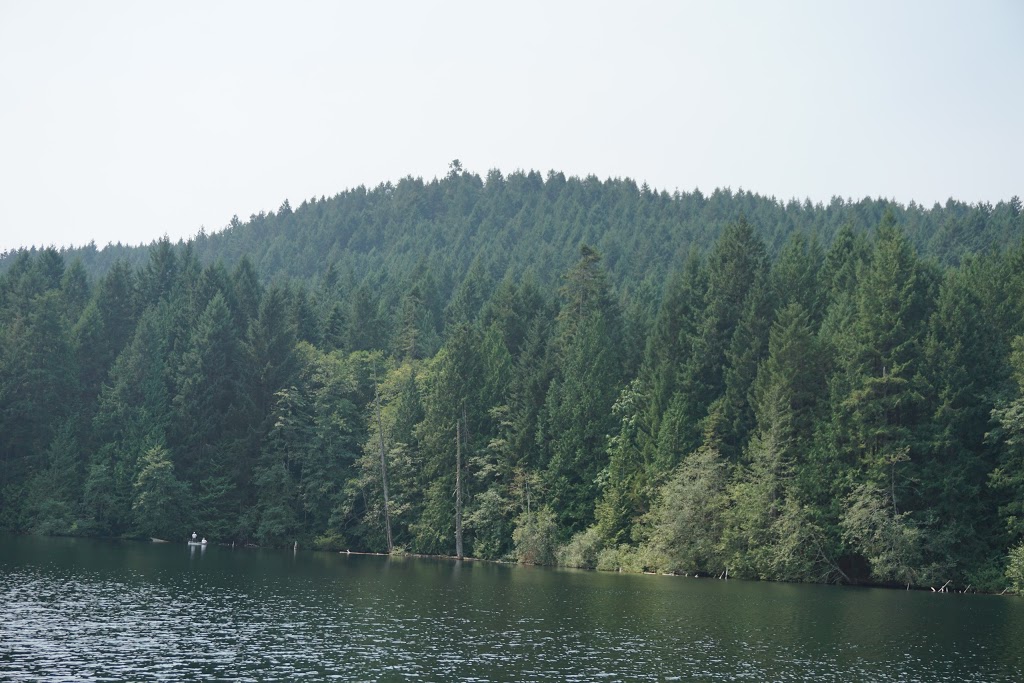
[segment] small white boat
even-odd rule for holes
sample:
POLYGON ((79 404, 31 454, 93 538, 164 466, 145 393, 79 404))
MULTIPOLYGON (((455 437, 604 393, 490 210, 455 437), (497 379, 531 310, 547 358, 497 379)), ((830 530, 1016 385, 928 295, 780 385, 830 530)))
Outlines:
POLYGON ((201 541, 188 541, 188 545, 191 546, 204 546, 208 544, 208 543, 205 538, 201 541))

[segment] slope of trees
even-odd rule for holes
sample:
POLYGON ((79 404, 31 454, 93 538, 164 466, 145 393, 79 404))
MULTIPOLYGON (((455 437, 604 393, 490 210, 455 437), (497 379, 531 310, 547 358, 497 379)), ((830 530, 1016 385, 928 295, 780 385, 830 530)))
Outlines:
MULTIPOLYGON (((870 236, 889 210, 918 254, 946 265, 958 265, 965 255, 1013 246, 1019 239, 1020 200, 972 205, 953 200, 930 207, 869 198, 857 200, 834 197, 826 204, 766 197, 745 190, 717 189, 706 195, 699 190, 668 193, 631 180, 567 177, 558 172, 517 171, 506 175, 494 169, 483 177, 464 171, 456 160, 445 177, 429 181, 408 177, 372 188, 356 187, 331 197, 308 198, 295 207, 286 199, 276 211, 256 213, 245 220, 235 217, 219 232, 201 231, 191 242, 191 249, 202 265, 222 261, 229 269, 246 257, 266 282, 282 276, 311 282, 332 267, 345 286, 365 284, 405 293, 418 284, 425 295, 435 294, 420 279, 433 274, 439 300, 446 303, 473 266, 496 282, 530 271, 550 287, 573 265, 578 245, 587 243, 601 253, 610 284, 618 290, 653 287, 656 295, 690 249, 707 253, 725 227, 745 217, 772 258, 777 257, 793 233, 816 237, 818 248, 828 247, 845 227, 870 236)), ((80 259, 86 272, 98 278, 120 260, 135 268, 144 267, 158 242, 142 247, 92 244, 60 250, 68 264, 80 259)), ((0 255, 0 272, 11 267, 19 252, 0 255)))
POLYGON ((886 202, 785 204, 743 193, 666 195, 628 182, 491 172, 485 181, 454 166, 447 178, 429 183, 412 180, 309 202, 176 246, 164 240, 105 263, 101 251, 23 251, 6 257, 0 284, 0 528, 27 533, 175 537, 195 527, 214 540, 381 551, 390 544, 411 552, 455 554, 458 516, 466 555, 613 569, 719 573, 763 579, 934 585, 948 580, 994 590, 1019 581, 1024 525, 1024 222, 1017 199, 995 206, 897 207, 886 202))

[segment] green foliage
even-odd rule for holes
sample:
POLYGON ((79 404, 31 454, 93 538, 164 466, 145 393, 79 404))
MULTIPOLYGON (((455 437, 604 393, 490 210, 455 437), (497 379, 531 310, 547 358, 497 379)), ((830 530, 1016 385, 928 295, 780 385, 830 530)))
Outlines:
POLYGON ((693 348, 703 310, 707 285, 706 272, 696 250, 692 248, 683 266, 669 281, 657 315, 649 333, 635 391, 646 399, 636 419, 636 438, 646 460, 659 470, 666 471, 677 465, 683 454, 679 443, 683 428, 682 419, 683 395, 679 393, 680 373, 692 362, 693 348))
POLYGON ((139 463, 139 472, 134 482, 132 510, 135 516, 135 527, 142 536, 147 536, 167 539, 180 534, 187 522, 187 511, 191 509, 191 503, 188 486, 175 475, 173 464, 166 449, 158 445, 150 448, 141 457, 139 463))
POLYGON ((493 171, 484 180, 454 163, 446 176, 429 182, 411 178, 282 207, 186 243, 59 252, 49 249, 0 256, 0 529, 34 533, 180 536, 190 524, 217 540, 379 551, 393 546, 426 553, 454 553, 457 480, 466 555, 619 570, 719 573, 780 580, 901 583, 962 582, 998 590, 1008 551, 1024 538, 1024 225, 1017 205, 905 207, 881 200, 782 203, 745 192, 658 193, 629 181, 493 171))
POLYGON ((555 563, 557 546, 557 533, 556 516, 553 510, 546 506, 535 510, 521 514, 515 521, 515 528, 513 532, 514 554, 518 562, 525 564, 538 564, 549 565, 555 563))
POLYGON ((1003 446, 1002 457, 989 476, 994 489, 1005 493, 999 511, 1008 532, 1014 538, 1021 538, 1024 534, 1024 335, 1014 339, 1011 360, 1014 377, 1018 386, 1014 397, 1000 402, 991 412, 995 428, 988 436, 989 442, 1003 446))
POLYGON ((563 302, 555 334, 556 353, 558 358, 557 373, 550 386, 544 408, 546 418, 542 427, 547 442, 548 458, 548 482, 552 503, 562 527, 573 531, 583 529, 593 518, 593 500, 597 493, 597 477, 606 459, 606 438, 615 426, 611 411, 623 373, 622 331, 619 311, 609 297, 600 255, 585 245, 581 250, 581 261, 568 275, 562 291, 563 302))
POLYGON ((1010 549, 1007 560, 1007 566, 1005 574, 1012 590, 1019 595, 1024 593, 1024 542, 1010 549))
POLYGON ((557 563, 562 566, 589 569, 597 568, 598 558, 604 547, 601 531, 596 527, 591 527, 574 535, 567 544, 559 548, 557 552, 557 563))
POLYGON ((721 546, 724 524, 724 514, 728 504, 727 485, 728 479, 726 465, 714 442, 704 445, 686 457, 662 489, 657 503, 650 515, 651 524, 649 545, 657 553, 666 557, 665 569, 669 571, 711 573, 724 571, 725 567, 721 546))
POLYGON ((602 491, 596 505, 596 532, 614 546, 625 541, 633 521, 647 511, 653 492, 651 468, 640 443, 642 431, 640 409, 644 398, 640 392, 639 380, 634 380, 621 394, 612 408, 613 414, 620 419, 619 433, 610 437, 608 442, 609 464, 599 479, 602 491))
POLYGON ((476 496, 472 510, 466 519, 466 527, 473 536, 473 555, 486 559, 501 559, 507 555, 513 527, 510 515, 515 506, 502 492, 498 486, 483 491, 476 496))
POLYGON ((921 532, 909 512, 898 512, 891 491, 861 483, 851 494, 841 523, 844 539, 866 558, 870 564, 873 578, 882 582, 895 582, 909 585, 914 584, 920 573, 921 532))

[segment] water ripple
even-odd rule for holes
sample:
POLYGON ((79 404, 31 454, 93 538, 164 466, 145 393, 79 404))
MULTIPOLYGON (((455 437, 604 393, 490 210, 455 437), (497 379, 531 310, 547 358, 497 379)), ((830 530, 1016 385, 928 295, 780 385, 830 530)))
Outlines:
POLYGON ((0 562, 0 679, 14 681, 225 681, 380 680, 548 681, 689 680, 792 681, 1021 680, 1021 654, 1011 648, 1021 640, 1024 613, 1007 602, 962 601, 955 611, 926 612, 939 603, 894 592, 845 592, 819 587, 786 587, 662 578, 613 576, 424 561, 255 554, 216 548, 187 559, 176 550, 114 547, 103 562, 79 552, 70 562, 0 562), (994 626, 972 626, 978 604, 996 611, 994 626), (901 609, 884 615, 877 612, 899 599, 901 609), (924 612, 908 618, 908 605, 924 612))

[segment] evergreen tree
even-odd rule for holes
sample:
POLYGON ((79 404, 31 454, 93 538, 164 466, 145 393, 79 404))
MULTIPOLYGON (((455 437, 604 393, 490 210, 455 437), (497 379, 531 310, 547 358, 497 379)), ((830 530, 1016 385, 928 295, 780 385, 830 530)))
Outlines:
POLYGON ((999 591, 1022 542, 1019 354, 1024 331, 1024 222, 1018 201, 972 206, 954 200, 931 209, 881 200, 782 203, 747 192, 660 193, 629 180, 519 172, 482 179, 453 164, 451 174, 430 182, 410 178, 233 221, 226 231, 175 244, 165 238, 143 248, 33 249, 0 256, 0 528, 31 532, 126 536, 171 533, 188 521, 213 538, 342 549, 453 552, 457 492, 461 492, 466 551, 479 556, 631 569, 686 569, 788 580, 968 583, 999 591), (391 498, 384 515, 384 472, 391 498))
POLYGON ((754 425, 754 413, 750 396, 759 364, 768 351, 768 334, 774 305, 766 285, 767 273, 762 271, 753 284, 746 301, 743 313, 738 321, 726 354, 728 364, 724 373, 724 387, 722 402, 727 427, 723 435, 722 448, 723 455, 733 460, 737 459, 743 448, 754 425))
POLYGON ((664 421, 673 400, 680 402, 678 395, 680 374, 692 362, 693 346, 703 309, 706 290, 706 275, 696 250, 691 250, 682 270, 670 281, 645 349, 644 359, 640 371, 641 389, 647 398, 638 427, 637 437, 645 453, 645 459, 656 464, 657 471, 667 471, 678 464, 679 453, 674 446, 678 439, 676 428, 678 421, 664 421), (670 447, 659 449, 659 443, 672 443, 670 447))
POLYGON ((170 435, 171 415, 169 352, 167 338, 171 320, 169 303, 164 302, 143 313, 131 342, 117 358, 110 372, 109 382, 101 391, 93 424, 93 437, 98 447, 91 458, 85 484, 85 526, 91 533, 126 534, 133 526, 132 493, 137 476, 139 458, 151 448, 164 444, 170 435))
POLYGON ((651 464, 646 458, 641 446, 640 405, 644 400, 639 380, 635 380, 622 391, 611 412, 621 421, 618 433, 610 437, 608 445, 609 462, 607 468, 599 475, 600 495, 597 501, 595 513, 597 531, 601 539, 614 546, 629 541, 632 524, 648 511, 654 488, 651 478, 651 464))
POLYGON ((915 578, 914 562, 920 557, 918 520, 911 514, 912 500, 909 488, 913 463, 919 452, 923 381, 918 369, 918 346, 926 311, 917 262, 909 243, 888 214, 878 230, 871 261, 858 278, 857 311, 853 329, 852 357, 846 359, 852 390, 837 407, 847 413, 850 432, 847 450, 858 472, 843 520, 845 538, 870 562, 874 577, 884 581, 912 582, 915 578))
POLYGON ((974 284, 989 274, 981 270, 978 264, 969 259, 959 270, 949 270, 941 286, 936 307, 930 318, 920 352, 928 393, 926 397, 930 418, 926 423, 916 503, 925 511, 928 528, 924 560, 936 577, 956 577, 978 585, 986 580, 977 572, 968 572, 967 568, 985 558, 996 564, 1003 538, 993 506, 985 504, 984 493, 989 472, 995 467, 994 454, 983 447, 993 405, 989 388, 1000 373, 999 360, 1004 355, 1000 335, 994 332, 983 316, 985 305, 974 284))
POLYGON ((423 497, 420 450, 415 428, 423 419, 424 411, 421 399, 420 368, 414 363, 405 363, 396 367, 384 362, 380 354, 357 352, 349 357, 348 364, 361 379, 355 379, 357 396, 361 385, 367 390, 359 405, 365 406, 365 428, 358 442, 362 447, 354 461, 350 478, 339 493, 338 502, 331 519, 332 532, 364 548, 378 552, 389 550, 386 523, 390 518, 392 534, 391 545, 397 548, 410 547, 410 530, 422 513, 423 497), (389 495, 387 513, 385 513, 383 477, 385 468, 389 495), (383 443, 385 467, 382 467, 381 452, 383 443))
POLYGON ((257 316, 264 291, 252 262, 247 255, 243 255, 230 275, 232 296, 227 300, 234 303, 233 313, 237 330, 246 330, 251 321, 257 316))
POLYGON ((36 472, 28 484, 27 511, 28 524, 26 528, 34 533, 49 535, 64 535, 80 533, 80 502, 82 498, 85 460, 79 443, 78 434, 81 430, 75 419, 69 419, 58 428, 53 440, 47 449, 45 468, 36 472))
POLYGON ((230 424, 242 401, 239 360, 240 345, 224 297, 217 294, 197 321, 187 352, 177 373, 177 394, 173 400, 176 416, 177 443, 182 444, 180 461, 187 478, 196 481, 209 463, 215 459, 221 441, 238 430, 230 424))
POLYGON ((142 455, 139 464, 139 472, 133 485, 134 501, 132 507, 135 516, 135 527, 142 535, 166 539, 172 537, 186 526, 186 513, 190 509, 187 485, 176 477, 173 464, 166 449, 160 446, 153 446, 142 455))
MULTIPOLYGON (((791 303, 799 303, 816 326, 823 318, 828 291, 820 281, 820 274, 824 266, 825 257, 816 233, 810 238, 799 232, 793 234, 786 243, 771 270, 770 280, 773 298, 778 308, 782 308, 791 303)), ((843 239, 848 239, 850 235, 844 235, 843 239)))
POLYGON ((686 452, 693 449, 701 432, 701 423, 708 414, 708 407, 721 397, 725 390, 725 374, 730 346, 743 313, 751 305, 748 298, 755 286, 760 283, 766 269, 766 255, 764 245, 746 220, 742 219, 726 227, 709 257, 708 266, 708 286, 706 304, 698 332, 694 339, 693 355, 681 374, 676 423, 682 431, 677 439, 672 439, 686 452))
POLYGON ((781 311, 771 329, 768 357, 760 366, 753 390, 753 408, 758 426, 745 452, 744 463, 731 489, 732 504, 726 516, 725 544, 731 554, 730 566, 736 574, 775 579, 831 580, 840 572, 831 552, 825 528, 814 520, 826 511, 816 511, 814 491, 817 479, 808 475, 816 469, 808 457, 812 441, 814 423, 819 416, 825 378, 820 352, 809 315, 799 303, 791 303, 781 311))
POLYGON ((344 356, 336 352, 324 355, 308 345, 298 346, 302 368, 300 389, 311 396, 314 432, 305 453, 302 478, 299 492, 307 533, 316 535, 315 541, 318 546, 330 549, 348 548, 345 530, 331 523, 343 496, 344 483, 356 476, 355 466, 359 447, 365 431, 356 401, 357 381, 350 364, 344 356))
POLYGON ((992 410, 992 417, 996 427, 988 436, 988 440, 1003 447, 998 467, 991 474, 991 486, 1004 494, 998 511, 1013 544, 1018 544, 1024 537, 1024 335, 1014 339, 1010 361, 1013 370, 1016 388, 1009 398, 1003 400, 992 410))
POLYGON ((178 281, 178 272, 179 266, 178 259, 168 238, 165 236, 156 242, 150 254, 148 263, 140 274, 142 298, 146 306, 156 304, 161 298, 170 299, 178 281))
POLYGON ((252 475, 251 466, 241 456, 247 434, 245 417, 251 405, 249 395, 243 390, 240 341, 224 297, 217 293, 196 322, 185 352, 175 373, 177 391, 173 399, 174 419, 171 430, 176 447, 175 462, 182 477, 195 487, 197 507, 201 514, 197 522, 213 536, 223 538, 229 534, 244 535, 238 528, 241 505, 238 495, 245 491, 252 475))
POLYGON ((315 427, 315 419, 309 397, 295 387, 287 387, 276 392, 272 415, 272 427, 262 443, 258 462, 252 476, 257 490, 258 522, 255 535, 262 543, 279 546, 295 540, 302 532, 301 520, 303 513, 301 501, 306 475, 305 466, 310 457, 315 427))
POLYGON ((649 544, 660 557, 662 568, 669 571, 706 573, 719 573, 725 570, 722 537, 728 500, 728 478, 727 465, 717 447, 716 425, 721 418, 718 413, 711 413, 704 444, 685 458, 660 490, 658 500, 650 516, 649 544))
MULTIPOLYGON (((486 375, 482 356, 482 335, 478 327, 464 324, 457 328, 431 364, 425 382, 424 418, 415 429, 423 457, 420 486, 424 493, 421 517, 415 524, 415 547, 422 552, 452 554, 455 550, 456 454, 458 437, 463 429, 468 431, 467 447, 463 449, 463 457, 468 461, 480 446, 481 438, 489 432, 489 408, 484 399, 486 375), (466 420, 462 429, 456 428, 465 415, 466 420)), ((465 482, 466 473, 459 476, 465 482)))
POLYGON ((562 290, 563 302, 558 319, 555 339, 558 374, 549 388, 545 405, 544 433, 547 440, 547 473, 549 494, 561 527, 570 531, 580 531, 593 519, 593 504, 597 491, 597 476, 607 461, 605 438, 616 428, 610 410, 622 380, 621 321, 617 308, 609 296, 599 254, 585 245, 581 250, 581 261, 566 277, 566 283, 562 290))
POLYGON ((263 295, 257 316, 249 325, 244 342, 245 361, 248 367, 247 374, 248 391, 255 405, 255 415, 268 416, 277 391, 288 386, 293 382, 297 368, 295 349, 297 335, 293 318, 289 315, 287 293, 282 287, 272 287, 263 295))

